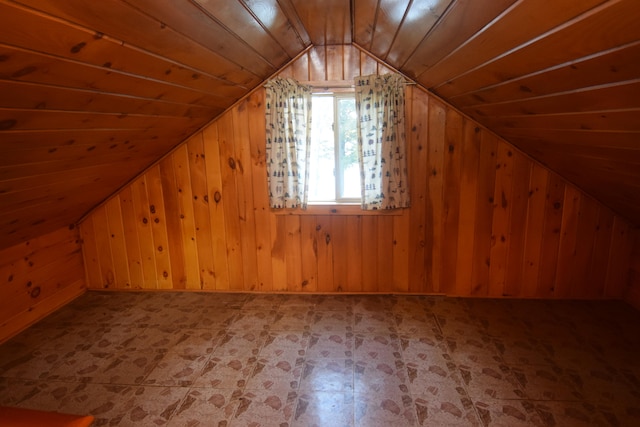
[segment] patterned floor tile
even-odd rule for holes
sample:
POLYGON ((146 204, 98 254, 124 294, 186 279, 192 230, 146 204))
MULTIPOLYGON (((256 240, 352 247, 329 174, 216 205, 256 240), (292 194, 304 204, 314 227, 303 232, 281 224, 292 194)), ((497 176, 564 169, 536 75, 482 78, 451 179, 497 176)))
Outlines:
POLYGON ((356 393, 354 399, 354 408, 355 426, 370 427, 404 426, 409 427, 417 425, 417 421, 416 414, 412 399, 408 394, 400 395, 396 395, 392 394, 388 395, 365 393, 360 394, 356 393))
POLYGON ((303 367, 299 390, 307 392, 312 391, 333 391, 338 392, 353 391, 354 383, 354 363, 352 359, 324 359, 306 359, 303 367))
POLYGON ((333 332, 348 333, 353 332, 354 315, 350 312, 332 311, 315 311, 311 319, 310 330, 314 333, 324 333, 333 332))
POLYGON ((460 376, 469 395, 473 399, 521 399, 525 397, 522 388, 509 368, 498 357, 477 357, 473 354, 468 357, 458 361, 457 366, 460 376))
POLYGON ((410 394, 404 361, 397 359, 392 361, 357 361, 355 365, 354 376, 354 387, 356 394, 365 394, 369 393, 378 395, 389 396, 396 398, 406 396, 410 394))
POLYGON ((177 408, 168 425, 171 427, 227 427, 230 422, 240 403, 239 398, 241 394, 239 392, 232 390, 210 389, 206 388, 192 388, 184 399, 177 408))
POLYGON ((537 426, 541 427, 547 425, 532 402, 525 400, 513 400, 481 399, 483 400, 473 402, 481 420, 485 426, 518 427, 524 427, 537 426))
POLYGON ((415 398, 414 404, 416 409, 417 425, 422 426, 447 426, 466 427, 470 426, 474 427, 482 425, 479 419, 472 403, 461 387, 455 388, 449 387, 445 387, 432 396, 427 396, 415 398))
POLYGON ((193 386, 197 387, 223 389, 244 389, 255 367, 257 360, 254 356, 245 357, 241 356, 211 356, 204 366, 198 377, 194 381, 193 386))
POLYGON ((254 331, 242 332, 244 331, 226 331, 220 335, 220 338, 217 346, 212 353, 215 356, 234 356, 238 357, 257 356, 264 341, 267 335, 265 331, 258 332, 254 331))
POLYGON ((303 357, 289 359, 284 357, 280 358, 259 359, 245 387, 245 390, 268 390, 279 391, 280 393, 298 390, 302 375, 303 368, 305 363, 303 357))
POLYGON ((0 405, 96 415, 95 426, 338 426, 468 426, 485 425, 600 426, 615 427, 640 425, 640 336, 637 332, 640 314, 620 302, 532 301, 374 295, 370 296, 253 295, 234 293, 162 292, 89 292, 0 347, 0 405))
POLYGON ((268 390, 253 390, 245 392, 239 399, 241 401, 235 414, 230 423, 230 427, 251 426, 259 427, 278 426, 289 426, 294 416, 297 400, 297 393, 293 391, 283 395, 279 393, 275 393, 268 390))
POLYGON ((330 333, 312 333, 310 337, 309 344, 307 350, 307 357, 312 358, 349 358, 353 357, 354 343, 354 338, 352 333, 328 332, 330 333))
POLYGON ((209 359, 208 355, 187 354, 171 351, 162 355, 162 358, 149 373, 144 380, 143 385, 175 386, 186 387, 193 385, 196 379, 200 377, 205 365, 209 359))
POLYGON ((353 392, 301 392, 299 396, 292 423, 292 427, 324 427, 328 426, 337 427, 354 427, 354 399, 353 392))
POLYGON ((273 320, 269 326, 269 331, 309 331, 312 317, 313 317, 313 313, 310 309, 303 307, 284 308, 281 306, 277 311, 273 320))

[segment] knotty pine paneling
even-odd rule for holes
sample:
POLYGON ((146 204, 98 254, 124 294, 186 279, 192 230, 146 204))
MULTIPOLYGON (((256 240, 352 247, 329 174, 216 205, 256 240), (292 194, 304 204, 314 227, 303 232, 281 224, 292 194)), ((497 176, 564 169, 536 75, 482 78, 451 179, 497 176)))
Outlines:
POLYGON ((635 232, 631 262, 630 274, 628 286, 624 293, 624 299, 630 304, 638 310, 640 310, 640 235, 636 232, 635 232))
MULTIPOLYGON (((633 233, 626 222, 582 192, 439 99, 414 86, 407 86, 407 133, 409 148, 412 207, 398 212, 363 214, 360 210, 274 212, 268 208, 264 144, 264 89, 254 92, 94 212, 81 224, 89 287, 96 289, 169 289, 284 292, 355 292, 416 293, 490 297, 619 298, 624 293, 633 233)), ((312 49, 280 73, 301 80, 348 80, 361 73, 389 71, 386 67, 352 46, 327 46, 312 49)))
POLYGON ((79 230, 63 228, 58 230, 7 248, 0 251, 0 343, 8 339, 83 293, 86 289, 86 284, 79 230))

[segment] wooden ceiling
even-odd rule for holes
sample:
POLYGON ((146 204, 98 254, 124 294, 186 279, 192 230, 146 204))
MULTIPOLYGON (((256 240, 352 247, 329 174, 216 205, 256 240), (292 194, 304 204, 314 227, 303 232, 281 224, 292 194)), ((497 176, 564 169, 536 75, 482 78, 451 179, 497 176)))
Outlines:
POLYGON ((73 223, 119 188, 312 45, 354 44, 391 65, 545 164, 635 223, 640 225, 640 5, 637 0, 273 0, 15 0, 0 0, 0 249, 73 223))

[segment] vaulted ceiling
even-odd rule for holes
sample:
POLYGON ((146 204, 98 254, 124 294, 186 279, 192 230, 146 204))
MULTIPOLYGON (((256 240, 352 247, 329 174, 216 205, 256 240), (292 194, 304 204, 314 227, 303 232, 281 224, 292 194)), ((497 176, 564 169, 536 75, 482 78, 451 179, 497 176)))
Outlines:
POLYGON ((352 43, 390 65, 534 157, 636 224, 640 224, 640 7, 637 0, 104 0, 0 0, 0 247, 6 247, 78 221, 86 213, 198 129, 205 125, 310 46, 352 43))

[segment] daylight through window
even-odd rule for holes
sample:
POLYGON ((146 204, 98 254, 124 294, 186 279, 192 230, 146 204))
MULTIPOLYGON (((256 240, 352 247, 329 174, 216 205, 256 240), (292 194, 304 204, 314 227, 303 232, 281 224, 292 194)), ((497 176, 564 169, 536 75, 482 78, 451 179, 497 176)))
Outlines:
POLYGON ((357 119, 354 93, 330 93, 328 94, 314 94, 312 98, 312 114, 310 160, 309 171, 309 188, 308 199, 310 203, 360 203, 361 198, 360 172, 359 167, 357 137, 357 119))

